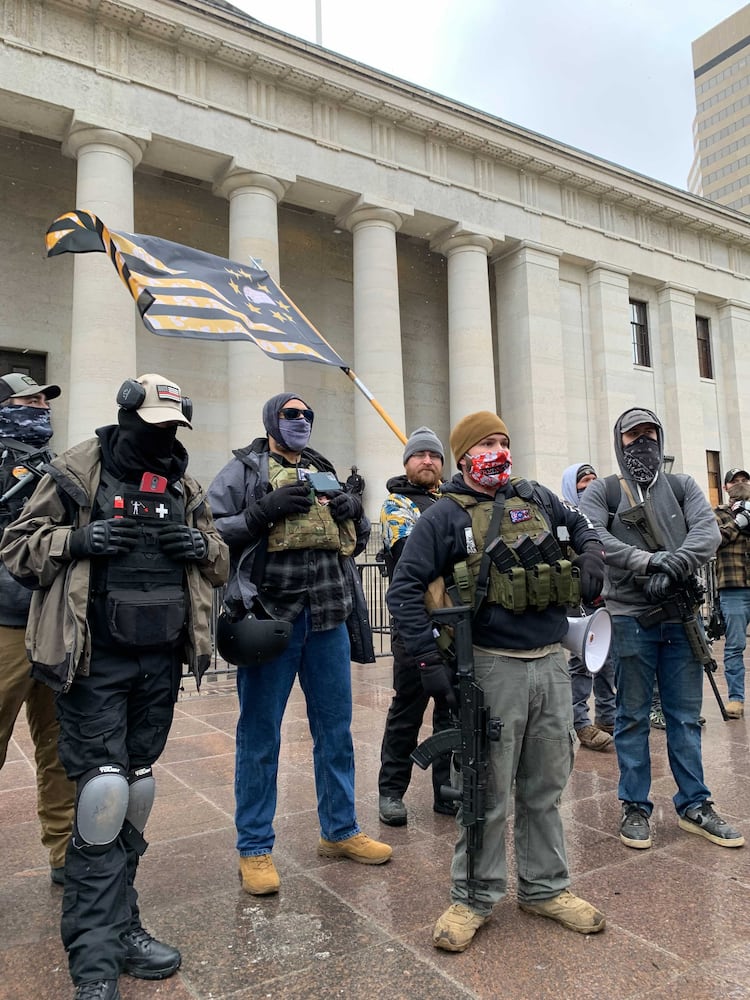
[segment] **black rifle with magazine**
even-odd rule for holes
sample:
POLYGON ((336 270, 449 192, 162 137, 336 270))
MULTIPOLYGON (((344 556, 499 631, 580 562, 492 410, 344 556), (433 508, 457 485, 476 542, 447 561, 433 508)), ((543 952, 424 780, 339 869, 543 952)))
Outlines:
POLYGON ((431 615, 437 624, 451 627, 453 634, 452 648, 456 668, 457 706, 458 726, 437 733, 427 739, 412 752, 411 759, 424 771, 443 753, 455 752, 454 761, 462 776, 461 791, 443 785, 441 792, 442 798, 461 802, 460 822, 466 830, 466 878, 469 902, 474 901, 477 888, 484 885, 473 876, 476 856, 483 844, 490 756, 490 742, 500 740, 502 725, 501 719, 491 717, 490 708, 485 703, 484 691, 474 678, 472 627, 473 608, 467 604, 432 610, 431 615))
MULTIPOLYGON (((637 617, 638 623, 646 629, 677 618, 683 626, 693 653, 704 668, 724 721, 730 719, 714 677, 718 665, 713 657, 704 632, 697 620, 696 615, 702 601, 704 589, 695 576, 691 575, 681 584, 676 583, 660 602, 637 617)), ((621 520, 637 529, 652 552, 666 551, 658 526, 652 518, 649 505, 644 501, 619 514, 621 520)), ((650 576, 640 576, 635 579, 642 586, 647 586, 650 576)))
POLYGON ((24 504, 46 472, 46 466, 54 456, 48 449, 37 449, 11 438, 0 438, 0 487, 3 491, 0 497, 0 530, 17 518, 24 504))

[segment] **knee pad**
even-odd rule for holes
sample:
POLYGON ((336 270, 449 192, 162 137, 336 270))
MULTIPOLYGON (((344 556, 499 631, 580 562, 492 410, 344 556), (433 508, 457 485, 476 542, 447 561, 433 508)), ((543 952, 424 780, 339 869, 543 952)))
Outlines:
POLYGON ((76 838, 78 846, 101 847, 107 846, 116 840, 122 827, 128 806, 128 782, 124 769, 117 765, 103 765, 88 772, 79 780, 76 804, 75 823, 76 838))
POLYGON ((126 819, 141 835, 144 830, 153 805, 155 794, 155 780, 153 776, 151 767, 143 767, 129 771, 127 777, 129 788, 129 796, 126 814, 126 819))

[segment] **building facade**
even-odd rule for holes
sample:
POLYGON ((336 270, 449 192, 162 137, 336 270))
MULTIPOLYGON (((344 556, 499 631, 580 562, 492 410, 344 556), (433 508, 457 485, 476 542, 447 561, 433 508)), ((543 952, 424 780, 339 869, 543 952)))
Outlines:
POLYGON ((692 48, 696 101, 696 114, 693 127, 695 155, 688 182, 689 190, 733 209, 750 212, 750 3, 693 42, 692 48))
POLYGON ((367 480, 367 509, 377 512, 388 477, 400 469, 402 444, 361 392, 336 367, 269 360, 254 345, 157 338, 144 329, 129 295, 103 253, 44 259, 44 232, 54 217, 74 208, 93 211, 113 230, 152 234, 242 262, 259 258, 403 431, 427 423, 447 442, 450 426, 472 409, 498 409, 510 428, 515 471, 555 486, 566 464, 590 459, 603 474, 613 469, 612 427, 621 410, 637 403, 661 414, 675 470, 690 472, 718 499, 719 470, 750 459, 750 230, 746 217, 419 88, 261 24, 224 3, 190 0, 0 0, 0 218, 5 230, 0 271, 0 355, 23 364, 22 352, 65 389, 53 408, 58 451, 114 418, 114 395, 123 378, 153 370, 173 377, 195 401, 195 430, 185 436, 196 476, 207 482, 235 449, 262 432, 260 414, 264 399, 285 388, 302 396, 316 411, 313 444, 334 460, 343 479, 355 463, 367 480))

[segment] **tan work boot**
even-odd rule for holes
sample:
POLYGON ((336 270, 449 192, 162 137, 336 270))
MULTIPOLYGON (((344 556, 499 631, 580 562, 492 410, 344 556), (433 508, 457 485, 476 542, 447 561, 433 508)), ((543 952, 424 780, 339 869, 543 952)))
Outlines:
POLYGON ((263 895, 277 893, 280 887, 280 879, 270 853, 244 857, 239 857, 239 874, 243 890, 254 895, 263 895))
POLYGON ((601 751, 605 751, 614 745, 614 738, 608 733, 595 726, 590 724, 576 731, 579 740, 582 746, 592 750, 601 751))
POLYGON ((320 838, 317 851, 319 856, 330 858, 337 858, 344 857, 363 864, 381 864, 387 862, 392 854, 392 849, 389 845, 374 840, 360 832, 349 838, 337 842, 333 842, 320 838))
POLYGON ((569 929, 586 934, 599 932, 605 928, 605 916, 592 905, 584 900, 574 895, 566 889, 557 896, 550 899, 534 902, 519 902, 519 906, 523 911, 552 919, 569 929))
POLYGON ((744 703, 741 701, 730 700, 725 705, 727 717, 731 719, 741 719, 744 715, 744 703))
POLYGON ((463 904, 452 904, 441 916, 436 923, 433 932, 433 943, 436 948, 452 952, 461 952, 467 949, 478 928, 482 926, 488 918, 484 916, 479 915, 463 904))

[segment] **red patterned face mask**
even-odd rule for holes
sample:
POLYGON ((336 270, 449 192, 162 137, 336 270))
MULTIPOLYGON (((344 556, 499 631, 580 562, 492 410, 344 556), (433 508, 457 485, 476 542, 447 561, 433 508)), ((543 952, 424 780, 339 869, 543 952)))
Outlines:
POLYGON ((469 477, 476 483, 483 486, 494 488, 502 487, 509 482, 512 468, 511 451, 505 448, 500 450, 471 456, 467 454, 465 458, 466 466, 469 477))

